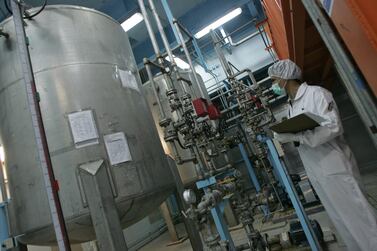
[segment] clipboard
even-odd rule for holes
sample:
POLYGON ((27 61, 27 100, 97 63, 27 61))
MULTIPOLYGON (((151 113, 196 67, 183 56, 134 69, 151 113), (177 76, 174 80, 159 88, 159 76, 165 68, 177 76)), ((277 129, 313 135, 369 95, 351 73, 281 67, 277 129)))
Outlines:
POLYGON ((321 125, 319 124, 325 121, 325 119, 317 115, 313 114, 309 112, 305 112, 305 113, 300 114, 289 119, 283 121, 270 127, 271 130, 277 133, 297 133, 308 130, 311 130, 321 125))

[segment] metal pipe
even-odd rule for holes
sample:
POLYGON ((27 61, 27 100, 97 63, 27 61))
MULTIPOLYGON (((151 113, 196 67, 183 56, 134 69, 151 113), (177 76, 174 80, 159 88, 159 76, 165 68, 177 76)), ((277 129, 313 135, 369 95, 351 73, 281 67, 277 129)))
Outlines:
POLYGON ((228 38, 237 32, 244 28, 252 23, 256 22, 255 21, 253 18, 251 21, 249 21, 242 25, 238 27, 238 28, 227 34, 228 35, 219 40, 219 42, 220 42, 226 39, 227 38, 228 38))
POLYGON ((3 170, 4 170, 3 167, 2 160, 0 160, 0 185, 2 200, 2 202, 4 202, 8 200, 8 198, 6 186, 5 178, 3 170))
POLYGON ((230 43, 230 45, 234 46, 235 47, 236 47, 242 44, 252 38, 260 34, 259 32, 255 32, 247 36, 239 41, 234 43, 230 35, 228 36, 227 36, 230 43))
POLYGON ((149 17, 146 10, 144 2, 144 0, 138 0, 138 3, 141 11, 144 18, 145 25, 146 25, 149 36, 151 40, 154 51, 156 56, 159 55, 159 47, 150 22, 149 17))
POLYGON ((323 13, 318 5, 315 1, 307 0, 301 0, 304 6, 311 18, 334 60, 336 68, 347 90, 350 97, 353 102, 371 137, 375 146, 377 147, 377 107, 366 86, 366 84, 360 75, 357 69, 344 49, 327 18, 323 13))
MULTIPOLYGON (((144 0, 138 0, 138 3, 144 19, 147 29, 157 60, 161 67, 163 66, 164 62, 163 58, 161 56, 160 51, 155 34, 154 34, 152 26, 150 22, 148 12, 147 14, 146 8, 144 2, 144 0)), ((169 78, 165 72, 163 72, 164 79, 166 83, 167 87, 168 90, 173 89, 174 89, 174 85, 169 79, 169 78)))
POLYGON ((212 29, 211 32, 211 36, 213 41, 215 45, 215 50, 224 71, 227 77, 234 75, 229 65, 226 60, 224 55, 221 51, 221 49, 219 45, 218 44, 219 42, 214 31, 212 29))
MULTIPOLYGON (((155 20, 161 37, 165 48, 171 63, 174 64, 175 64, 175 62, 171 49, 162 24, 159 17, 153 1, 154 0, 150 0, 148 1, 153 15, 155 20)), ((143 0, 139 0, 139 2, 141 1, 143 0)))
MULTIPOLYGON (((180 74, 179 73, 173 54, 171 49, 166 35, 162 24, 154 4, 153 0, 148 0, 153 15, 155 19, 159 32, 163 42, 165 48, 171 63, 172 64, 173 72, 176 73, 178 79, 180 74)), ((185 93, 188 93, 188 91, 187 87, 185 83, 181 81, 179 81, 185 93)))
POLYGON ((173 19, 173 23, 177 34, 180 41, 179 41, 184 51, 186 57, 188 61, 191 71, 194 76, 194 83, 199 89, 201 97, 205 98, 204 97, 206 96, 204 91, 200 83, 194 68, 192 60, 188 50, 182 34, 177 20, 175 19, 173 19))

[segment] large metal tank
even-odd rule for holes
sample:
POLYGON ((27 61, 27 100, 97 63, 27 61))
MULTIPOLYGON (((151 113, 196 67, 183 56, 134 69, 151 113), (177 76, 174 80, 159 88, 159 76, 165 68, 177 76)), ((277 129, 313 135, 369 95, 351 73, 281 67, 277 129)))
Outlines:
MULTIPOLYGON (((162 203, 173 189, 173 182, 161 144, 148 106, 139 89, 140 83, 134 58, 127 35, 118 23, 106 15, 90 9, 70 6, 49 6, 33 20, 26 20, 26 30, 30 43, 30 50, 37 86, 41 99, 40 103, 55 174, 60 186, 60 197, 68 228, 70 240, 74 242, 84 242, 95 238, 88 209, 85 205, 84 195, 77 169, 81 164, 101 159, 105 160, 113 186, 122 226, 126 227, 141 219, 162 203)), ((55 241, 47 198, 41 170, 39 166, 29 112, 27 107, 26 94, 19 63, 13 20, 9 19, 0 24, 10 35, 9 39, 0 36, 0 144, 4 146, 11 198, 9 205, 10 226, 12 235, 24 235, 19 239, 26 244, 49 245, 55 241)))
MULTIPOLYGON (((143 88, 144 94, 146 98, 152 113, 162 144, 166 154, 172 156, 172 150, 170 146, 165 142, 164 137, 164 133, 163 129, 159 124, 160 117, 159 110, 152 86, 149 81, 143 84, 143 88)), ((167 115, 175 120, 176 118, 176 114, 171 112, 168 97, 166 96, 167 86, 166 82, 163 75, 160 74, 154 77, 154 81, 156 85, 157 92, 163 108, 167 115)), ((195 166, 192 162, 188 162, 177 166, 182 180, 185 185, 193 182, 197 180, 197 175, 195 170, 195 166)), ((199 86, 192 84, 188 90, 193 99, 200 96, 199 86)), ((191 157, 190 151, 186 149, 183 149, 178 146, 178 153, 182 159, 187 159, 191 157)), ((181 77, 187 80, 194 79, 193 74, 189 71, 180 70, 181 77)), ((183 95, 183 90, 181 84, 175 81, 174 86, 176 89, 179 96, 183 95)), ((198 79, 201 86, 202 90, 206 90, 201 76, 197 74, 198 79)), ((209 99, 207 92, 205 97, 208 101, 209 99)))

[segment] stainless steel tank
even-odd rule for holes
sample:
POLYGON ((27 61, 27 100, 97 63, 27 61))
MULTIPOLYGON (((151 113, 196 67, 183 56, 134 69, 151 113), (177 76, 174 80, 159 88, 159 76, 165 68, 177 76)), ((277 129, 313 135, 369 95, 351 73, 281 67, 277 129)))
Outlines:
MULTIPOLYGON (((129 226, 148 214, 162 203, 173 189, 173 182, 151 113, 146 102, 141 93, 137 68, 127 35, 118 23, 108 16, 90 9, 70 6, 49 6, 33 20, 26 20, 26 30, 30 45, 30 50, 37 86, 41 99, 40 103, 55 174, 60 186, 60 197, 68 228, 70 240, 74 242, 84 242, 95 238, 88 209, 85 204, 77 170, 81 164, 100 159, 105 159, 111 180, 123 228, 129 226)), ((0 144, 4 146, 11 198, 9 205, 10 226, 12 235, 23 235, 20 240, 26 244, 49 245, 55 241, 55 237, 41 170, 36 160, 37 156, 30 116, 27 105, 25 88, 20 70, 13 20, 9 18, 0 24, 10 35, 9 39, 0 36, 0 144)))
MULTIPOLYGON (((143 84, 143 88, 144 94, 146 98, 152 113, 165 153, 172 156, 172 150, 170 146, 165 142, 163 128, 159 124, 160 117, 159 113, 159 109, 157 103, 156 98, 153 91, 152 86, 149 81, 143 84)), ((160 74, 155 77, 154 79, 159 97, 164 110, 169 117, 176 119, 175 114, 171 112, 169 101, 166 95, 167 87, 164 77, 160 74)), ((195 170, 195 166, 192 162, 188 162, 178 166, 179 173, 184 184, 188 184, 193 182, 197 180, 197 175, 195 170)), ((193 98, 200 96, 199 86, 193 84, 188 90, 190 94, 193 98)), ((191 157, 190 151, 186 149, 183 149, 177 146, 178 152, 182 159, 187 159, 191 157)), ((181 70, 180 72, 182 77, 188 80, 193 79, 192 73, 188 71, 181 70)), ((181 84, 175 81, 174 85, 177 90, 178 96, 180 96, 183 94, 183 90, 181 84)), ((197 74, 202 90, 206 90, 201 76, 197 74)), ((209 100, 208 94, 206 92, 206 99, 209 100)))

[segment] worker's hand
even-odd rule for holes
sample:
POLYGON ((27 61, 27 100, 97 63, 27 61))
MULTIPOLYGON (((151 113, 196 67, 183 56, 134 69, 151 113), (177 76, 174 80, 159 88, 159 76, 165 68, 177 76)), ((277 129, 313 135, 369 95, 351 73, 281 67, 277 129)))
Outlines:
POLYGON ((274 138, 280 142, 281 143, 286 143, 290 142, 299 141, 297 135, 292 133, 275 133, 274 131, 274 138))

